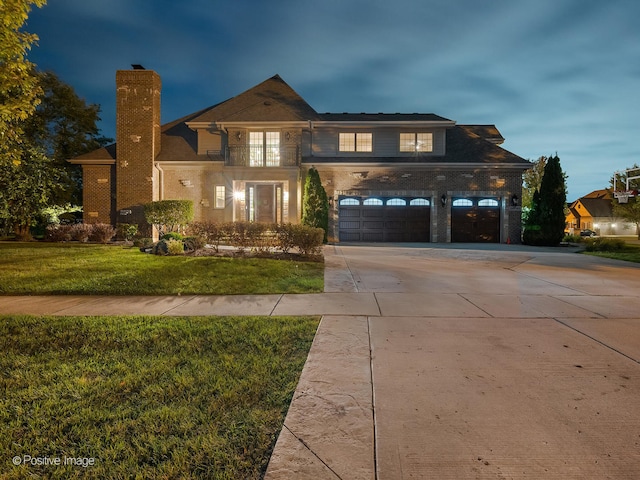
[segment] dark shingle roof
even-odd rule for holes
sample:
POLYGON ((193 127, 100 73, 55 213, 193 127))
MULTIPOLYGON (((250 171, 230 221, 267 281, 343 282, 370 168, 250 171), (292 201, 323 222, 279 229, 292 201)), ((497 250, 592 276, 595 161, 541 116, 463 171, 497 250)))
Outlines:
MULTIPOLYGON (((609 217, 613 216, 612 203, 611 199, 599 198, 588 198, 584 197, 579 200, 585 208, 589 214, 593 217, 609 217)), ((581 211, 579 215, 584 215, 581 211)))
POLYGON ((308 157, 302 160, 307 163, 419 163, 423 164, 438 163, 449 163, 454 164, 458 163, 495 164, 513 164, 520 165, 525 169, 531 167, 531 163, 527 160, 512 153, 479 136, 466 126, 454 126, 446 130, 446 155, 423 155, 395 157, 366 157, 362 156, 356 157, 308 157))
POLYGON ((198 116, 192 119, 193 122, 213 122, 290 121, 299 121, 318 120, 318 113, 278 75, 275 76, 244 92, 203 112, 198 116))
POLYGON ((431 113, 324 113, 319 115, 321 121, 342 122, 356 121, 359 122, 376 122, 387 121, 391 122, 414 121, 441 122, 451 122, 451 120, 445 118, 431 113))

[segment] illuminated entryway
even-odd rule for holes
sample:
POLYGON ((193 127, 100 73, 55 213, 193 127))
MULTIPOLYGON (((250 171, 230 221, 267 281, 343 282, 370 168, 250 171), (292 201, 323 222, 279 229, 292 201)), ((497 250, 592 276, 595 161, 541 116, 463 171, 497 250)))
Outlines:
POLYGON ((264 223, 282 223, 288 220, 288 191, 286 188, 286 182, 264 182, 234 182, 234 220, 264 223))

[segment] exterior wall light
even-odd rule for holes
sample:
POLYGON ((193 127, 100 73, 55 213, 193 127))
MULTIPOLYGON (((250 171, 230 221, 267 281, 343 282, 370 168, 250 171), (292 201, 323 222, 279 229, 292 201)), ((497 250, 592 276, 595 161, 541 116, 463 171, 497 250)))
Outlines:
POLYGON ((440 197, 441 203, 441 204, 443 207, 446 206, 447 199, 447 195, 446 194, 442 194, 441 199, 440 197))
POLYGON ((518 204, 519 197, 515 194, 513 194, 511 198, 511 205, 513 206, 517 206, 518 204))

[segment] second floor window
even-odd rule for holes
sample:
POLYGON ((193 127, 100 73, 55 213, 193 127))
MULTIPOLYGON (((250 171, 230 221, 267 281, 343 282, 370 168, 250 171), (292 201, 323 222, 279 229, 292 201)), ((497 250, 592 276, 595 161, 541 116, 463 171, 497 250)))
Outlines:
POLYGON ((249 132, 249 150, 250 166, 254 167, 271 166, 280 166, 280 132, 263 132, 249 132))
POLYGON ((372 152, 372 133, 339 133, 339 152, 372 152))
POLYGON ((400 152, 433 152, 433 134, 429 132, 430 133, 400 133, 400 152))

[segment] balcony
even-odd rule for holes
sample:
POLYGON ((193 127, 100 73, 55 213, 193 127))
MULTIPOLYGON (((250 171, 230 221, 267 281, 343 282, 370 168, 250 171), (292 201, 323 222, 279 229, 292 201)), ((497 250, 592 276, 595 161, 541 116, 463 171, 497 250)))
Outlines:
POLYGON ((288 147, 236 146, 228 146, 225 151, 225 165, 230 166, 253 167, 288 167, 299 166, 300 162, 300 149, 298 146, 288 147))

